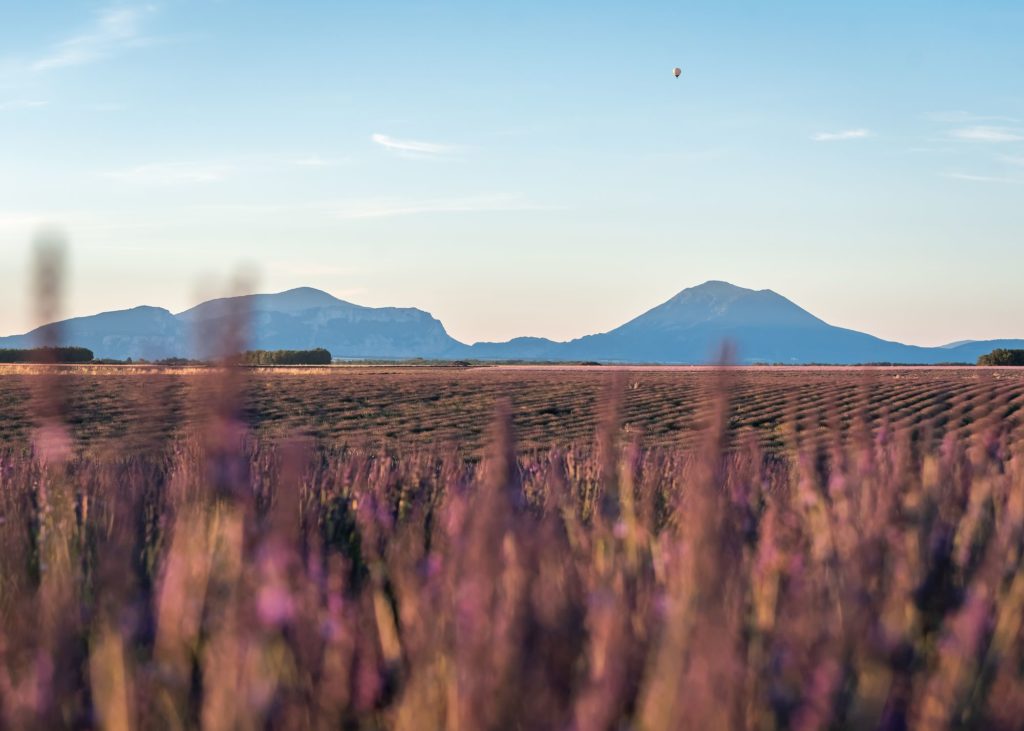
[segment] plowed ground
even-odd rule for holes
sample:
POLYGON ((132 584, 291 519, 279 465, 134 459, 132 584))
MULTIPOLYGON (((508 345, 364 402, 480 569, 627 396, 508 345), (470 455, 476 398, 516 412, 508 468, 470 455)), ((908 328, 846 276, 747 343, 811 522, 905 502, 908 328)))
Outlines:
POLYGON ((456 445, 473 454, 483 445, 498 399, 510 399, 518 445, 526 451, 593 441, 597 421, 614 412, 617 425, 649 446, 689 445, 696 437, 711 404, 725 388, 731 404, 730 429, 735 444, 754 438, 769 450, 781 450, 795 441, 822 442, 862 425, 910 427, 915 439, 938 440, 983 421, 1000 430, 1018 432, 1024 397, 1024 369, 936 368, 739 368, 722 372, 714 369, 486 367, 472 368, 376 367, 247 370, 228 382, 222 374, 200 369, 161 370, 132 367, 46 369, 15 367, 0 370, 0 445, 26 444, 43 402, 55 405, 81 445, 166 439, 202 421, 213 405, 237 389, 241 416, 261 436, 308 434, 329 444, 404 449, 456 445))

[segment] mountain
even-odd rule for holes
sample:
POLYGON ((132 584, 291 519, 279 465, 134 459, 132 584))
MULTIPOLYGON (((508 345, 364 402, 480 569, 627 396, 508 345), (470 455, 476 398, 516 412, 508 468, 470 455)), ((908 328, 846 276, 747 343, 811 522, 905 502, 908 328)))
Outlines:
POLYGON ((975 363, 980 356, 991 352, 996 349, 1024 349, 1024 339, 996 339, 995 340, 973 341, 967 341, 963 344, 947 346, 943 348, 928 348, 929 351, 937 350, 948 355, 939 361, 927 361, 931 362, 964 362, 975 363))
POLYGON ((247 348, 268 350, 324 347, 338 357, 367 358, 460 357, 466 348, 449 336, 440 322, 424 311, 413 308, 370 308, 349 303, 313 288, 301 288, 275 294, 264 294, 212 300, 175 315, 160 308, 142 307, 67 320, 18 336, 0 338, 0 348, 22 348, 38 344, 47 333, 59 333, 56 340, 92 349, 97 358, 157 359, 177 356, 194 358, 215 355, 226 334, 240 322, 245 323, 247 348))
POLYGON ((732 343, 739 363, 814 363, 929 362, 929 354, 922 349, 882 340, 869 335, 829 325, 784 297, 770 290, 752 290, 717 281, 684 290, 666 302, 609 332, 573 340, 558 348, 564 358, 579 360, 700 363, 713 362, 719 357, 723 343, 732 343))
POLYGON ((132 309, 102 313, 91 316, 75 318, 43 326, 23 335, 0 338, 0 348, 29 348, 44 343, 71 344, 91 349, 97 358, 161 358, 190 353, 189 328, 166 309, 141 305, 132 309))
POLYGON ((962 340, 939 346, 938 347, 945 349, 950 349, 959 347, 965 345, 971 344, 977 342, 973 340, 962 340))
MULTIPOLYGON (((247 316, 249 348, 267 350, 325 348, 338 357, 363 358, 435 358, 458 357, 465 346, 449 336, 440 322, 424 311, 413 308, 373 308, 356 305, 336 298, 324 292, 306 287, 275 294, 253 295, 209 301, 177 315, 177 319, 199 330, 204 329, 223 332, 243 312, 247 316)), ((210 355, 197 346, 193 352, 201 357, 210 355)))
POLYGON ((176 316, 186 322, 192 322, 225 316, 235 311, 260 312, 272 312, 291 315, 297 315, 308 310, 341 306, 356 307, 323 291, 308 287, 301 287, 274 294, 258 294, 216 299, 204 302, 176 316))
POLYGON ((976 363, 977 357, 998 347, 1024 348, 1024 340, 966 341, 938 348, 910 346, 828 324, 772 290, 750 290, 719 281, 712 281, 684 290, 669 300, 613 330, 561 343, 532 339, 527 350, 519 345, 520 338, 503 344, 488 343, 471 346, 473 357, 487 358, 650 363, 712 363, 719 358, 726 341, 734 348, 733 357, 740 363, 841 364, 874 363, 931 364, 957 362, 976 363))
POLYGON ((506 342, 478 342, 468 347, 467 356, 475 359, 488 360, 559 360, 558 349, 566 344, 544 338, 532 337, 518 337, 506 342))
POLYGON ((933 348, 906 345, 828 324, 772 290, 750 290, 715 280, 684 290, 665 302, 610 331, 563 342, 531 337, 466 345, 449 336, 441 322, 428 313, 414 308, 371 308, 349 303, 317 289, 301 288, 281 292, 212 300, 175 315, 161 308, 141 307, 68 320, 22 335, 0 338, 0 348, 32 347, 49 333, 62 344, 87 346, 100 358, 209 357, 239 321, 246 323, 248 347, 269 350, 323 347, 342 358, 413 358, 560 361, 590 361, 636 363, 715 363, 725 341, 733 346, 736 363, 820 363, 843 364, 882 362, 917 364, 959 362, 974 363, 979 356, 997 348, 1024 348, 1024 340, 963 341, 933 348))

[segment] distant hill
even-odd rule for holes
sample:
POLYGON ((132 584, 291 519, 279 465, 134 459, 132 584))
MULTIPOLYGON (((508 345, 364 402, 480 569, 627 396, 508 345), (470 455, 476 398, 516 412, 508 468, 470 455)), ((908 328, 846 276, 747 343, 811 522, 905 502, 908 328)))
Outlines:
POLYGON ((963 340, 946 344, 938 347, 945 349, 955 348, 973 343, 978 341, 970 340, 963 340))
POLYGON ((413 308, 370 308, 352 304, 313 288, 299 288, 280 293, 256 295, 208 301, 176 315, 160 308, 142 307, 71 319, 18 336, 0 338, 0 347, 28 347, 40 341, 45 331, 56 332, 60 343, 71 343, 92 349, 98 358, 158 359, 172 357, 199 358, 217 354, 221 334, 238 322, 238 316, 244 312, 248 330, 245 347, 257 350, 303 350, 321 347, 340 357, 395 358, 435 358, 458 357, 466 347, 449 337, 440 322, 427 313, 413 308))
POLYGON ((86 317, 75 318, 44 326, 23 335, 0 338, 0 347, 13 348, 28 348, 43 343, 80 346, 92 350, 97 358, 163 358, 191 354, 189 327, 165 309, 145 305, 127 310, 108 312, 86 317))
POLYGON ((489 359, 588 360, 611 362, 676 363, 708 363, 717 360, 724 342, 732 343, 739 363, 841 364, 884 363, 932 364, 954 362, 974 363, 978 356, 1008 343, 1024 341, 968 341, 939 348, 910 346, 828 324, 772 290, 751 290, 714 280, 682 291, 659 306, 606 333, 587 336, 564 343, 522 338, 505 343, 478 344, 470 347, 474 357, 489 359))
POLYGON ((840 364, 871 363, 933 364, 954 362, 971 363, 995 348, 1024 348, 1024 340, 965 341, 932 348, 905 345, 828 324, 772 290, 750 290, 715 280, 686 290, 613 330, 564 342, 528 337, 466 345, 450 337, 440 321, 416 308, 373 308, 356 305, 309 287, 278 293, 211 300, 176 315, 162 308, 142 307, 71 319, 22 335, 0 338, 0 348, 24 348, 38 344, 45 329, 57 334, 60 343, 91 348, 98 358, 129 358, 206 357, 215 353, 221 334, 238 321, 236 313, 247 313, 248 333, 246 348, 264 350, 325 348, 338 357, 620 362, 625 363, 715 363, 724 342, 730 342, 739 363, 840 364))
MULTIPOLYGON (((255 295, 205 302, 176 316, 180 321, 192 325, 196 330, 221 331, 236 317, 232 311, 247 312, 249 317, 249 347, 261 350, 327 348, 334 356, 360 358, 434 358, 457 357, 464 346, 449 336, 440 322, 424 311, 413 308, 373 308, 356 305, 311 288, 299 288, 276 294, 255 295)), ((199 356, 208 355, 198 343, 194 352, 199 356)))

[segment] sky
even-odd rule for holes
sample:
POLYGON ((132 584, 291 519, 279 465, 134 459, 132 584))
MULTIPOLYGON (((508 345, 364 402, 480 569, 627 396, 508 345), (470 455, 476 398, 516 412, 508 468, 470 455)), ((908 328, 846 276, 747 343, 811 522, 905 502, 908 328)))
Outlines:
POLYGON ((223 290, 238 271, 251 272, 258 292, 310 285, 365 306, 416 306, 438 317, 454 337, 466 342, 530 335, 564 339, 609 330, 687 288, 710 279, 779 292, 830 323, 917 345, 1024 335, 1024 8, 1020 0, 897 2, 505 2, 174 0, 118 4, 75 0, 53 3, 0 0, 0 335, 32 327, 30 240, 41 227, 58 226, 71 241, 65 312, 69 317, 149 303, 177 312, 223 290))

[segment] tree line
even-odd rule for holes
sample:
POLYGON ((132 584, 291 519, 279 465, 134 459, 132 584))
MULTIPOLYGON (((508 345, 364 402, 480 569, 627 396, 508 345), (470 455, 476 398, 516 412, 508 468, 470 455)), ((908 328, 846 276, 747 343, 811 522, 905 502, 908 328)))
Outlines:
POLYGON ((88 363, 94 360, 94 353, 88 348, 69 346, 61 347, 43 347, 28 349, 0 349, 0 363, 88 363))
MULTIPOLYGON (((66 364, 99 362, 115 364, 122 363, 133 363, 132 359, 122 360, 105 359, 97 361, 89 348, 71 346, 22 349, 0 349, 0 363, 9 364, 45 364, 49 363, 66 364)), ((247 351, 239 355, 236 362, 242 365, 262 366, 271 365, 329 365, 332 361, 332 354, 323 347, 309 350, 255 350, 247 351)), ((152 362, 158 365, 198 365, 204 362, 177 358, 170 358, 152 362)), ((136 359, 135 363, 149 363, 149 361, 136 359)))
POLYGON ((978 362, 978 366, 1024 366, 1024 349, 995 349, 990 353, 979 357, 978 362))
POLYGON ((239 363, 243 365, 263 366, 270 365, 329 365, 332 361, 332 354, 324 348, 317 348, 309 350, 253 350, 242 353, 239 357, 239 363))

